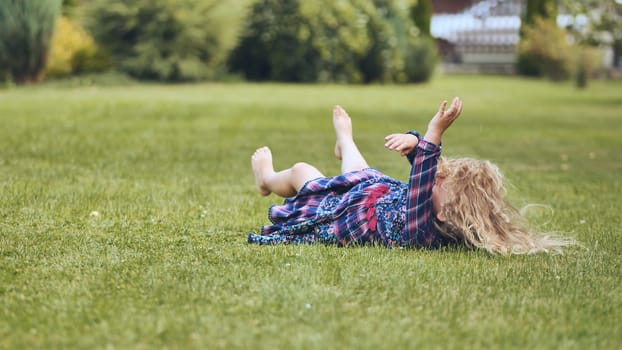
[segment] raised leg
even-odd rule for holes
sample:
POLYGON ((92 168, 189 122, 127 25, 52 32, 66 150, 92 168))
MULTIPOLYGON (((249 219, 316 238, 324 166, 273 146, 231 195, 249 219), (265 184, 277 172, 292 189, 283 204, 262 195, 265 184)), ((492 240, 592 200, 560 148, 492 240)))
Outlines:
POLYGON ((336 140, 335 153, 336 157, 342 161, 341 166, 342 173, 345 173, 364 169, 370 167, 358 149, 353 139, 352 132, 352 124, 351 119, 344 109, 339 106, 335 106, 333 109, 333 124, 335 129, 337 141, 336 140))
POLYGON ((290 197, 295 195, 302 187, 308 181, 324 176, 318 169, 306 163, 296 163, 290 168, 277 172, 274 171, 271 152, 268 147, 263 147, 256 150, 251 159, 251 163, 256 182, 257 188, 261 195, 266 196, 273 192, 278 195, 284 197, 290 197))

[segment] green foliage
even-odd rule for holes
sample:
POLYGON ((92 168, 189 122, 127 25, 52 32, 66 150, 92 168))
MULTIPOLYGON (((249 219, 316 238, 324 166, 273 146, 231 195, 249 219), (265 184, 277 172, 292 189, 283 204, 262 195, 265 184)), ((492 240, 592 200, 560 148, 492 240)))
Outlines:
POLYGON ((568 42, 565 30, 558 27, 556 23, 551 21, 540 18, 536 18, 534 26, 525 28, 523 37, 519 46, 519 56, 524 61, 519 61, 519 65, 528 62, 528 68, 534 70, 528 70, 523 66, 523 73, 531 73, 527 75, 545 76, 553 80, 562 80, 567 79, 572 75, 574 65, 573 58, 573 49, 568 42))
POLYGON ((5 89, 11 87, 12 83, 12 81, 8 72, 4 71, 0 68, 0 90, 3 89, 5 89))
POLYGON ((85 88, 41 86, 0 91, 0 349, 360 349, 618 349, 622 341, 622 298, 620 214, 622 149, 620 81, 596 81, 585 92, 568 85, 506 77, 442 76, 423 86, 384 85, 380 86, 251 84, 144 85, 85 88), (456 94, 465 100, 463 115, 444 136, 444 156, 471 156, 496 161, 511 183, 509 198, 514 204, 541 203, 551 206, 533 222, 544 229, 576 237, 584 246, 568 249, 564 255, 491 256, 486 253, 453 248, 437 251, 375 247, 297 246, 258 247, 246 244, 245 233, 267 223, 266 207, 283 199, 258 196, 248 160, 254 149, 267 143, 272 149, 277 170, 302 160, 318 166, 327 175, 339 174, 330 110, 335 102, 345 106, 352 117, 357 144, 370 165, 406 182, 411 164, 382 147, 385 134, 424 127, 442 99, 456 94))
POLYGON ((380 8, 385 15, 386 22, 380 18, 378 22, 387 24, 379 37, 375 41, 381 43, 382 50, 376 52, 381 57, 391 57, 391 60, 385 61, 385 72, 392 74, 383 80, 402 83, 407 82, 423 82, 428 80, 432 75, 438 59, 436 44, 430 37, 420 32, 409 17, 408 9, 403 2, 395 1, 385 1, 385 8, 380 8))
POLYGON ((433 9, 431 4, 431 0, 417 0, 416 5, 412 6, 410 11, 411 17, 415 24, 422 34, 429 36, 431 35, 430 29, 431 25, 431 18, 433 13, 433 9))
POLYGON ((363 70, 367 75, 366 81, 371 82, 375 81, 404 83, 409 82, 419 82, 418 78, 409 74, 415 71, 407 69, 413 65, 424 65, 416 59, 424 57, 418 52, 422 50, 431 49, 431 53, 435 53, 437 49, 421 44, 425 39, 412 21, 409 15, 410 4, 399 0, 373 0, 376 10, 367 14, 370 19, 367 31, 373 42, 373 48, 367 53, 366 62, 363 70), (367 72, 368 68, 370 72, 377 71, 381 73, 378 77, 367 72), (369 65, 369 59, 377 65, 369 65))
POLYGON ((359 63, 366 53, 371 43, 365 27, 364 18, 372 22, 365 10, 365 1, 358 1, 335 2, 329 1, 300 1, 300 12, 306 26, 301 30, 302 38, 308 36, 309 43, 314 50, 318 77, 318 81, 327 81, 350 82, 358 83, 363 81, 363 73, 359 67, 359 63))
POLYGON ((93 0, 88 7, 89 27, 97 42, 111 55, 113 62, 120 70, 140 79, 168 81, 194 81, 214 78, 222 72, 223 65, 229 51, 235 44, 239 23, 244 13, 245 1, 230 2, 221 0, 139 0, 135 1, 115 0, 93 0))
POLYGON ((43 77, 43 71, 47 63, 48 53, 56 19, 60 12, 61 0, 1 0, 0 5, 0 65, 0 69, 9 73, 15 83, 20 84, 42 81, 43 77))
MULTIPOLYGON (((419 76, 412 78, 406 73, 407 59, 412 58, 434 56, 435 48, 420 43, 421 38, 408 15, 408 2, 400 1, 362 0, 336 1, 261 0, 255 3, 248 18, 248 24, 237 47, 231 55, 230 66, 233 71, 242 72, 250 80, 272 80, 302 82, 399 82, 418 81, 419 76), (423 50, 432 50, 424 55, 411 53, 423 50)), ((420 66, 427 67, 436 62, 432 60, 420 66)))
POLYGON ((317 80, 318 70, 316 57, 317 53, 310 45, 310 34, 306 28, 299 10, 298 0, 260 0, 254 4, 248 16, 247 24, 237 46, 231 55, 229 63, 230 67, 233 71, 240 71, 244 73, 246 78, 252 80, 269 80, 308 82, 317 80))
POLYGON ((93 47, 83 48, 75 52, 71 60, 72 72, 74 74, 96 73, 103 72, 111 68, 112 66, 109 55, 99 47, 93 47))
POLYGON ((413 45, 409 46, 407 53, 405 71, 409 81, 414 82, 424 82, 429 80, 434 72, 438 59, 436 43, 432 37, 423 37, 413 45))

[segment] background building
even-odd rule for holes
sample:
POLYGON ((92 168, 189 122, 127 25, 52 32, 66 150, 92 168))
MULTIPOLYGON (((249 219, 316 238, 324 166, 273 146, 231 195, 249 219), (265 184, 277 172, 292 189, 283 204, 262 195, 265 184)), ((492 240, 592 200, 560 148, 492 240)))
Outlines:
POLYGON ((519 32, 523 7, 523 1, 517 0, 464 0, 450 1, 436 0, 432 2, 434 12, 431 23, 431 34, 437 41, 445 71, 483 72, 488 73, 513 73, 517 57, 517 49, 519 41, 519 32))

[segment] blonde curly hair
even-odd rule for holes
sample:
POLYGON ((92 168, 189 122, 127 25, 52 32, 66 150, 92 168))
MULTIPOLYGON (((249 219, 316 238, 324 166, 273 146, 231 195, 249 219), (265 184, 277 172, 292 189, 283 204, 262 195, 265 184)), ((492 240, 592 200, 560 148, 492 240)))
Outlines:
POLYGON ((511 254, 528 254, 540 252, 561 252, 562 247, 574 244, 574 240, 550 234, 546 235, 533 231, 522 215, 507 201, 503 175, 497 166, 488 161, 466 158, 450 159, 442 158, 439 162, 436 176, 443 180, 442 184, 447 192, 445 200, 441 205, 441 211, 445 217, 444 221, 436 220, 435 224, 440 233, 447 238, 464 243, 467 247, 484 249, 489 252, 506 255, 511 254))

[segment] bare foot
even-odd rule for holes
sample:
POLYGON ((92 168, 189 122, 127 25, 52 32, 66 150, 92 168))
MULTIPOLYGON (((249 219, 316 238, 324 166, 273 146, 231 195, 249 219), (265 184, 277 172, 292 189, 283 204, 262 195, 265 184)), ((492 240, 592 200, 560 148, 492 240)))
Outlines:
POLYGON ((267 147, 261 147, 255 151, 251 159, 252 170, 255 177, 257 189, 262 196, 268 196, 271 192, 267 187, 265 181, 266 176, 274 172, 272 160, 272 155, 270 149, 267 147))
POLYGON ((341 149, 340 145, 343 140, 352 140, 352 124, 351 119, 345 110, 341 106, 336 105, 333 109, 333 123, 335 130, 337 139, 335 147, 335 155, 338 159, 342 159, 341 149))

